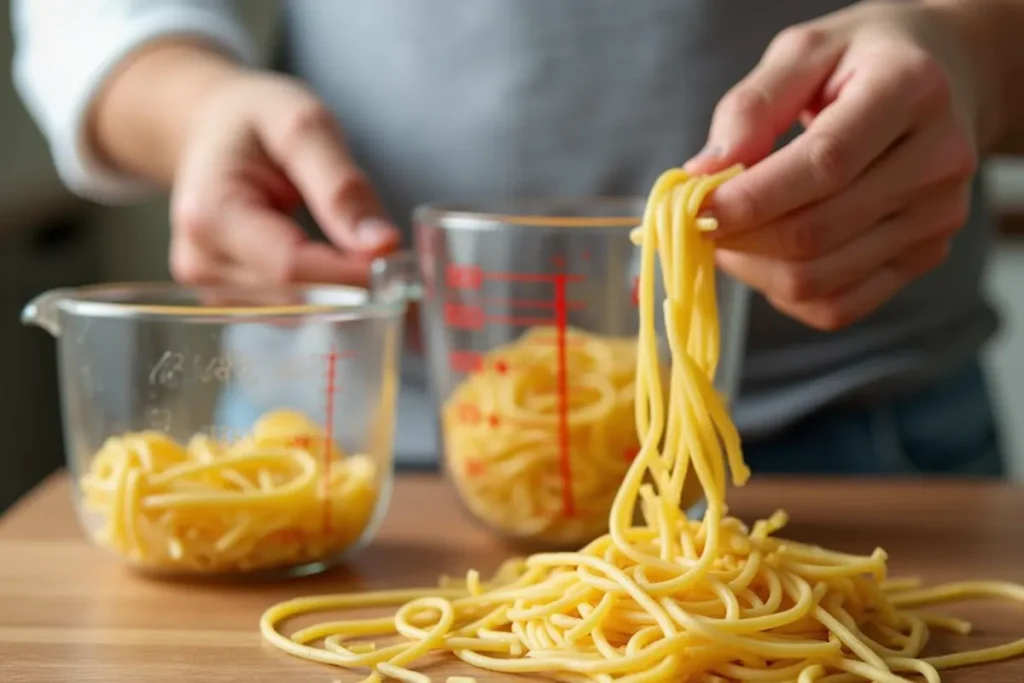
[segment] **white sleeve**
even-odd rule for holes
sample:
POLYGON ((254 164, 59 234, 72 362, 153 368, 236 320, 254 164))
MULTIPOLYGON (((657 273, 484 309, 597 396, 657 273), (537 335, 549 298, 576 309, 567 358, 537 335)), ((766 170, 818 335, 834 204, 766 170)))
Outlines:
POLYGON ((116 173, 99 162, 89 146, 84 125, 92 99, 112 69, 133 50, 154 39, 171 35, 185 35, 204 39, 233 57, 251 64, 257 54, 250 35, 235 15, 229 0, 12 0, 11 8, 15 47, 13 62, 13 81, 24 103, 48 141, 58 173, 69 189, 85 198, 110 203, 134 199, 151 189, 139 179, 116 173))

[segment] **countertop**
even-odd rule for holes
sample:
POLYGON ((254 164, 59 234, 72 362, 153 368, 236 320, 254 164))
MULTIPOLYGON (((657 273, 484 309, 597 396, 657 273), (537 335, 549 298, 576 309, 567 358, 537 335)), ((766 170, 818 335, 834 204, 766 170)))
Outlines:
MULTIPOLYGON (((0 680, 4 683, 139 683, 180 681, 270 683, 352 681, 359 676, 289 657, 263 644, 256 624, 262 611, 276 601, 305 594, 389 587, 433 586, 440 573, 459 574, 474 566, 487 574, 514 552, 463 513, 449 485, 433 475, 405 475, 398 479, 387 520, 374 542, 347 565, 316 577, 269 584, 226 585, 164 582, 137 576, 85 540, 73 516, 67 479, 61 474, 45 482, 0 519, 0 680)), ((766 516, 779 506, 788 509, 792 522, 783 535, 852 552, 869 552, 878 545, 889 551, 892 575, 920 575, 930 582, 971 577, 1024 581, 1024 490, 1009 485, 957 482, 762 479, 729 494, 731 511, 745 520, 766 516)), ((977 603, 947 609, 975 622, 976 634, 958 646, 992 644, 1024 636, 1024 605, 977 603)), ((1024 682, 1024 659, 948 672, 942 680, 966 683, 1024 682)), ((439 681, 452 674, 475 675, 480 681, 525 680, 491 676, 452 663, 428 670, 439 681)))

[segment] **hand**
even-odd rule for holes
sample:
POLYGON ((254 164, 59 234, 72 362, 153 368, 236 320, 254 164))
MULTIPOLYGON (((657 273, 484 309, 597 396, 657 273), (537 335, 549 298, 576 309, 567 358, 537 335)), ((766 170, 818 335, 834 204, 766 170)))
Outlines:
POLYGON ((175 172, 172 199, 171 273, 185 283, 260 285, 295 282, 367 284, 371 258, 394 248, 400 239, 397 231, 386 218, 378 197, 345 148, 342 134, 330 111, 314 95, 294 80, 276 75, 244 72, 217 87, 197 109, 186 135, 183 152, 175 172), (310 241, 289 215, 303 200, 330 242, 310 241))
POLYGON ((908 283, 941 264, 947 257, 952 236, 966 221, 970 204, 970 184, 978 164, 980 105, 966 45, 946 7, 925 2, 869 2, 782 32, 771 44, 758 66, 723 98, 715 112, 706 151, 686 165, 693 172, 710 172, 741 162, 750 168, 715 192, 708 207, 721 225, 714 234, 720 267, 761 292, 779 310, 816 328, 831 331, 859 320, 886 302, 908 283), (777 138, 799 120, 805 130, 789 144, 771 154, 777 138))

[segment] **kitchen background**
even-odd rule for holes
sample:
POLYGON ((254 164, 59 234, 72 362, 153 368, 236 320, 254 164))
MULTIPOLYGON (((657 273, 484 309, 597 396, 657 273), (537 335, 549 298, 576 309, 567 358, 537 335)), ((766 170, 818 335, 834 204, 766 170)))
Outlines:
MULTIPOLYGON (((167 279, 167 202, 160 198, 139 206, 116 208, 95 207, 75 200, 62 189, 53 170, 43 142, 12 89, 8 65, 11 49, 8 0, 0 0, 0 143, 0 434, 4 436, 0 452, 0 511, 63 461, 53 341, 40 330, 23 328, 18 321, 21 307, 35 294, 49 288, 101 281, 167 279)), ((991 164, 988 177, 992 196, 1005 228, 995 250, 989 285, 1003 316, 1003 328, 986 353, 1001 408, 1015 478, 1024 482, 1024 345, 1024 160, 1004 159, 991 164)), ((248 21, 269 51, 272 39, 272 0, 249 0, 242 4, 248 21)))

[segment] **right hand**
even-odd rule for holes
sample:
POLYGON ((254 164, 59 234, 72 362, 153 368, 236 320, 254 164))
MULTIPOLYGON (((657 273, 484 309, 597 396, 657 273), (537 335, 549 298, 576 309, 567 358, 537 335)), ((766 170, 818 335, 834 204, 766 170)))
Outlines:
POLYGON ((190 284, 264 285, 297 282, 366 285, 372 258, 396 248, 400 234, 386 216, 375 192, 346 149, 342 133, 332 114, 314 94, 293 79, 268 73, 244 72, 220 84, 201 103, 192 118, 174 176, 171 211, 172 229, 170 268, 175 279, 190 284), (329 241, 311 241, 289 215, 303 201, 329 241))

